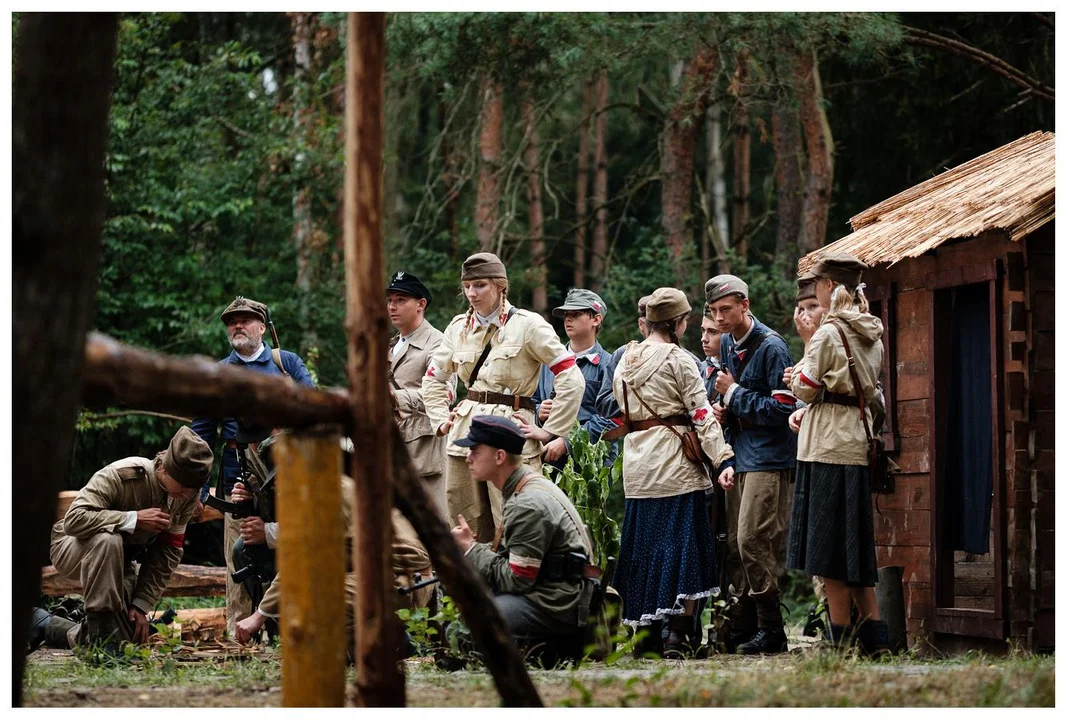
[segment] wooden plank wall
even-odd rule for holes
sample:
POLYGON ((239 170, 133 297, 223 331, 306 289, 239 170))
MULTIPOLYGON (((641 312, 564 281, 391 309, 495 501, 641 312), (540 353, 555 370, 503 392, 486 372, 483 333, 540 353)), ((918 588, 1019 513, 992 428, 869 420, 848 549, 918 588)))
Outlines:
MULTIPOLYGON (((865 280, 872 286, 891 282, 895 284, 894 304, 897 325, 890 332, 896 355, 895 371, 898 448, 893 457, 901 468, 893 495, 873 496, 878 566, 899 565, 904 567, 904 593, 910 645, 922 635, 929 635, 933 617, 931 574, 931 523, 930 474, 931 470, 929 406, 930 308, 930 292, 925 285, 928 274, 960 268, 963 276, 968 267, 1010 254, 1021 255, 1022 243, 1013 243, 1000 233, 988 233, 976 239, 943 247, 926 256, 903 261, 892 267, 870 271, 865 280)), ((1050 331, 1052 335, 1052 295, 1041 300, 1050 306, 1050 331)), ((1011 506, 1014 485, 1007 481, 1007 495, 1011 506)), ((1006 293, 1006 320, 1010 310, 1006 293)), ((1050 371, 1050 397, 1052 401, 1052 375, 1050 371)), ((1010 613, 1014 603, 1010 602, 1005 612, 1010 613)), ((1052 267, 1050 263, 1050 286, 1052 290, 1052 267)), ((1052 414, 1049 434, 1052 442, 1052 414)), ((1008 382, 1004 395, 1010 395, 1008 382)), ((1009 440, 1005 448, 1014 447, 1009 440)), ((1052 552, 1052 532, 1049 547, 1052 552)))

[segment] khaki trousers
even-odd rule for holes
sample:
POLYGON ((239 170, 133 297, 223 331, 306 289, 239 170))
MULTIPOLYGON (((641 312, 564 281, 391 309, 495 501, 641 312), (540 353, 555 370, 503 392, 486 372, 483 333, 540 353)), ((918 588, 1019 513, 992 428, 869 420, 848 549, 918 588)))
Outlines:
MULTIPOLYGON (((230 513, 224 513, 224 554, 227 569, 226 582, 226 612, 227 636, 231 639, 235 637, 236 624, 250 615, 253 611, 251 598, 242 584, 234 583, 231 577, 234 571, 232 552, 233 547, 240 534, 241 520, 234 518, 230 513)), ((227 495, 226 500, 231 502, 231 497, 227 495)))
MULTIPOLYGON (((113 615, 120 640, 131 641, 133 636, 133 627, 128 618, 129 606, 137 576, 133 564, 125 561, 124 537, 121 533, 101 532, 84 539, 66 536, 53 543, 50 550, 50 559, 58 572, 69 579, 79 581, 83 589, 84 606, 87 613, 108 613, 113 615)), ((70 647, 76 647, 83 634, 84 622, 68 629, 67 636, 70 647)))
POLYGON ((449 509, 446 488, 446 475, 444 471, 443 472, 422 476, 426 491, 433 501, 440 517, 452 528, 452 524, 449 520, 449 509))
MULTIPOLYGON (((478 542, 491 542, 502 518, 502 495, 491 483, 476 481, 471 475, 464 458, 448 455, 446 469, 446 485, 449 520, 449 525, 454 525, 458 515, 462 514, 478 542)), ((524 463, 540 473, 542 465, 540 455, 530 458, 524 458, 524 463)))
POLYGON ((741 598, 747 595, 754 600, 777 598, 779 593, 778 578, 785 570, 785 540, 793 496, 793 470, 738 473, 735 478, 735 486, 725 495, 728 524, 728 560, 734 596, 741 598))

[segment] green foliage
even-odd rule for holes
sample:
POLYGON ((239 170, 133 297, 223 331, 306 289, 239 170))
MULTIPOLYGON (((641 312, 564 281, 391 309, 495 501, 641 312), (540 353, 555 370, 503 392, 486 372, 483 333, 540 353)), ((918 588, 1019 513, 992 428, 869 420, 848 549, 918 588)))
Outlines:
POLYGON ((603 440, 591 445, 588 432, 575 423, 568 438, 571 451, 562 472, 549 465, 543 465, 543 472, 565 493, 575 506, 581 519, 589 528, 593 539, 595 557, 591 562, 604 569, 608 557, 618 557, 620 535, 619 522, 610 515, 608 507, 612 486, 622 486, 623 459, 621 452, 610 466, 605 463, 611 451, 610 445, 603 440))

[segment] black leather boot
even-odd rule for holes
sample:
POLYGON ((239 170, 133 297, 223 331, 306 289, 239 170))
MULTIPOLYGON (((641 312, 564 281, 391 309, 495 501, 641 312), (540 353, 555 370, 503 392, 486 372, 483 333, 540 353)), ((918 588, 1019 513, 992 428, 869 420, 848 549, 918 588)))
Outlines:
POLYGON ((845 650, 849 648, 853 645, 855 632, 853 625, 836 625, 832 623, 828 626, 825 636, 828 647, 839 650, 845 650))
POLYGON ((857 634, 857 644, 862 653, 872 658, 880 658, 890 654, 889 646, 888 627, 886 622, 882 620, 866 620, 860 624, 857 634))
POLYGON ((632 650, 632 656, 636 659, 640 659, 645 657, 648 652, 658 657, 662 657, 664 652, 664 644, 662 636, 663 621, 656 621, 648 626, 643 626, 637 629, 636 632, 645 632, 646 636, 640 641, 635 644, 632 650))
POLYGON ((27 654, 31 653, 37 649, 46 642, 46 629, 52 617, 50 613, 43 609, 38 607, 34 607, 31 617, 27 639, 27 654))
POLYGON ((120 656, 120 650, 119 646, 121 635, 113 613, 109 612, 87 612, 79 644, 92 647, 98 650, 104 658, 120 656))
POLYGON ((694 619, 692 615, 672 615, 668 621, 669 634, 663 646, 663 652, 665 656, 691 656, 696 648, 691 645, 691 637, 693 630, 694 619))
POLYGON ((756 603, 749 595, 743 595, 736 606, 734 611, 728 615, 729 624, 724 641, 724 651, 733 655, 737 650, 738 646, 751 640, 758 630, 758 623, 756 603))
POLYGON ((757 605, 758 630, 750 640, 738 646, 736 653, 745 655, 766 654, 777 654, 787 652, 788 646, 777 596, 761 598, 757 605))

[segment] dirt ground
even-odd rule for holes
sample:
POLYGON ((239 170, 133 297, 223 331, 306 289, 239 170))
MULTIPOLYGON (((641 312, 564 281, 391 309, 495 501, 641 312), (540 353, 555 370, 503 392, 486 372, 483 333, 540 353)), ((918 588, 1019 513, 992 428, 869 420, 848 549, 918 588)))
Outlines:
MULTIPOLYGON (((574 669, 530 671, 546 706, 764 706, 959 707, 1054 706, 1055 657, 1012 654, 1001 657, 972 654, 936 660, 907 655, 881 662, 844 657, 799 642, 789 654, 765 658, 719 656, 700 661, 623 660, 612 666, 593 662, 574 669)), ((238 659, 148 662, 139 667, 95 668, 74 657, 71 652, 40 648, 28 658, 24 705, 38 707, 270 707, 282 705, 279 655, 270 651, 238 659)), ((426 659, 406 661, 407 705, 415 707, 440 706, 462 707, 499 705, 499 699, 489 674, 483 671, 442 672, 426 659)), ((348 669, 348 705, 354 701, 353 670, 348 669)))

